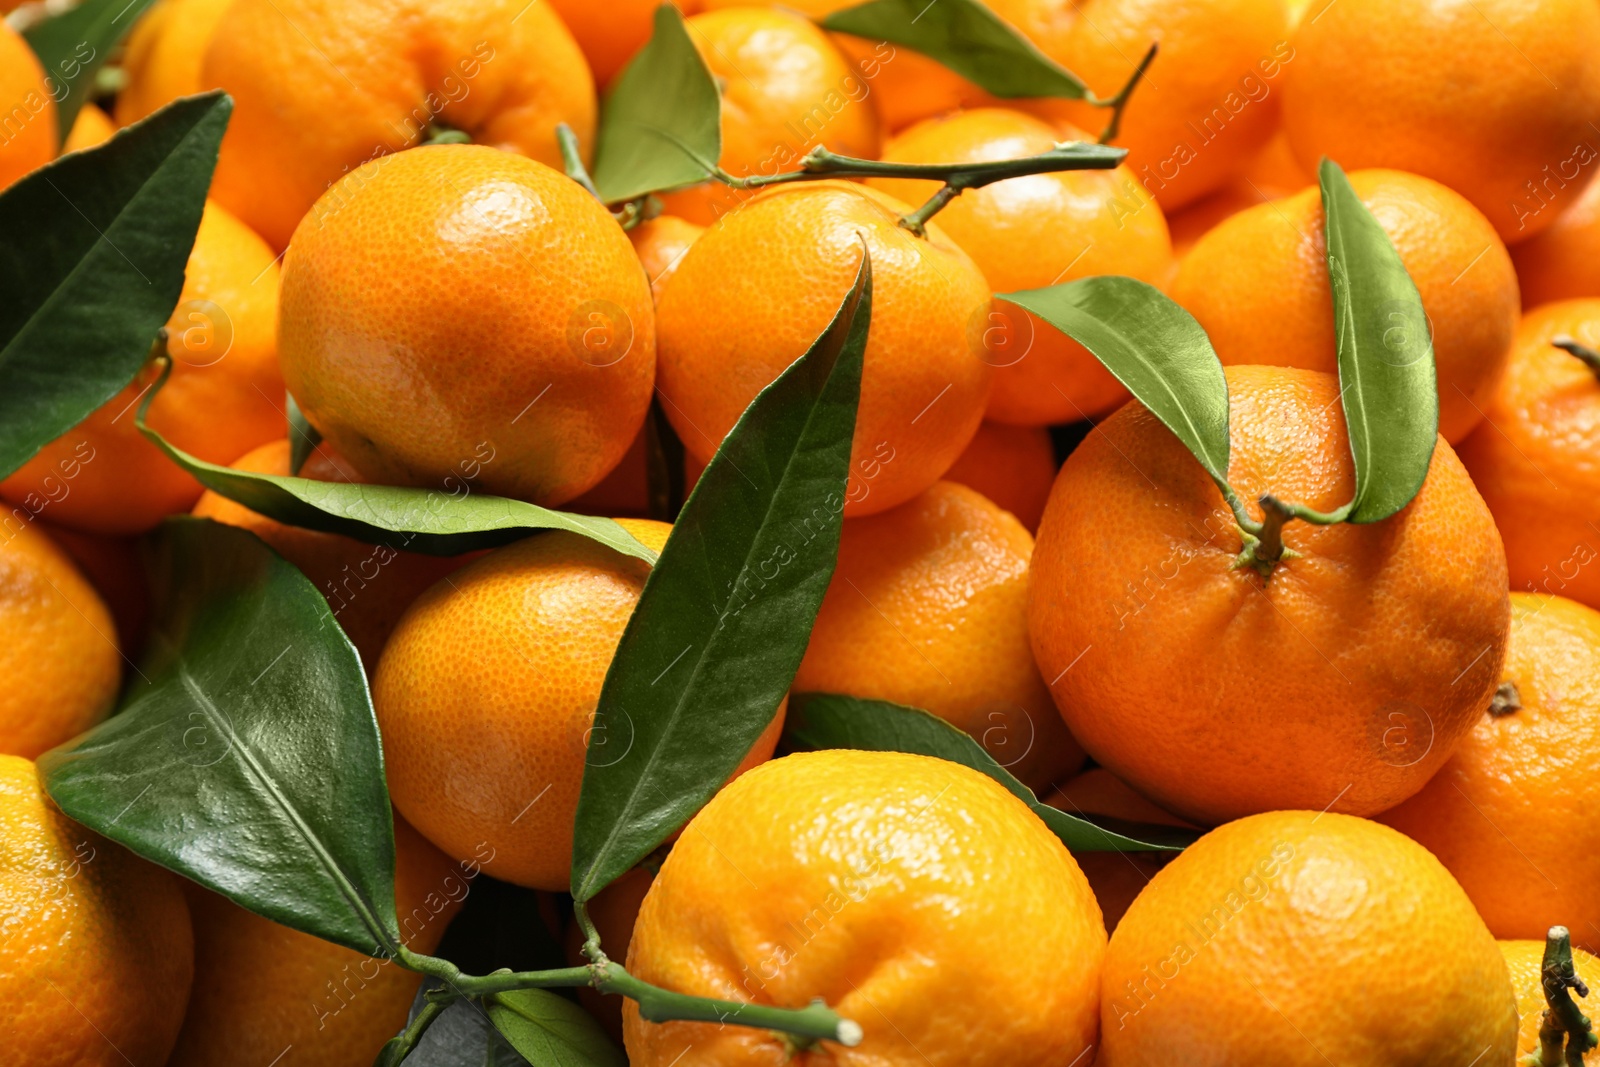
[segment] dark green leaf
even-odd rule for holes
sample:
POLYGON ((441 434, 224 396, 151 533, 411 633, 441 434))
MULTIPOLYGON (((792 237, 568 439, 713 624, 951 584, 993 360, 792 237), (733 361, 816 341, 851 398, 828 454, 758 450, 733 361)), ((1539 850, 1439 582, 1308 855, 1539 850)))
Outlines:
POLYGON ((56 99, 59 128, 59 143, 64 143, 80 110, 94 86, 96 75, 117 45, 154 0, 83 0, 78 4, 28 27, 23 34, 45 70, 51 95, 56 99))
POLYGON ((188 258, 231 107, 228 97, 214 93, 180 100, 95 148, 70 154, 16 182, 0 196, 0 289, 6 296, 0 303, 0 478, 12 472, 47 443, 68 430, 133 380, 180 296, 188 258))
POLYGON ((140 432, 205 487, 252 510, 289 525, 339 534, 359 540, 426 554, 449 555, 506 544, 542 530, 559 529, 579 533, 624 554, 653 563, 656 555, 612 519, 565 513, 506 498, 472 493, 465 479, 449 491, 334 482, 242 471, 208 463, 174 447, 146 424, 145 413, 160 387, 160 382, 146 396, 136 417, 140 432))
POLYGON ((1225 483, 1229 459, 1228 390, 1221 365, 1203 328, 1189 313, 1152 286, 1128 277, 1101 276, 1055 285, 1048 288, 996 295, 1029 311, 1082 344, 1185 444, 1215 481, 1225 483))
POLYGON ((184 517, 168 520, 154 536, 154 588, 165 594, 155 613, 145 657, 117 714, 88 733, 43 755, 39 762, 46 790, 66 814, 142 856, 188 877, 277 922, 370 954, 386 954, 399 944, 394 903, 392 821, 377 725, 358 656, 314 585, 251 533, 207 520, 184 517))
POLYGON ((306 460, 322 439, 320 434, 306 419, 293 395, 286 392, 287 428, 290 447, 290 457, 289 470, 290 475, 298 475, 306 460))
POLYGON ((998 98, 1045 97, 1081 99, 1087 95, 1085 84, 1074 74, 1060 66, 978 0, 873 0, 834 12, 820 22, 827 29, 902 46, 932 58, 998 98))
MULTIPOLYGON (((452 1001, 424 1032, 414 1049, 403 1061, 407 1067, 521 1067, 527 1063, 493 1027, 483 1006, 474 1000, 464 998, 452 1001)), ((408 1022, 414 1020, 425 1004, 427 991, 443 987, 442 979, 428 978, 421 985, 413 1001, 408 1022)))
POLYGON ((792 696, 786 734, 807 747, 816 749, 839 748, 916 753, 946 759, 988 775, 1029 806, 1069 849, 1076 851, 1176 851, 1193 841, 1198 834, 1172 827, 1136 825, 1106 819, 1104 824, 1069 814, 1039 802, 1033 793, 999 764, 969 735, 926 711, 887 702, 829 694, 808 693, 792 696))
POLYGON ((859 274, 832 322, 806 353, 756 397, 719 449, 688 499, 641 594, 605 680, 592 730, 576 820, 571 884, 574 897, 583 902, 621 875, 686 822, 729 777, 770 721, 793 679, 835 565, 871 302, 871 266, 864 251, 859 274))
POLYGON ((602 200, 613 203, 634 199, 649 193, 701 183, 711 175, 720 155, 720 95, 712 76, 691 41, 679 10, 665 2, 656 10, 653 37, 620 74, 603 103, 597 139, 593 178, 602 200))
POLYGON ((550 991, 538 989, 527 989, 495 995, 486 999, 485 1006, 495 1027, 532 1067, 627 1067, 627 1057, 614 1044, 591 1015, 576 1003, 550 991))
POLYGON ((1377 522, 1394 514, 1412 501, 1425 479, 1437 436, 1438 404, 1434 356, 1427 318, 1417 289, 1385 231, 1355 193, 1341 168, 1325 158, 1319 171, 1325 218, 1328 268, 1333 301, 1341 392, 1355 470, 1356 487, 1347 520, 1354 523, 1377 522))

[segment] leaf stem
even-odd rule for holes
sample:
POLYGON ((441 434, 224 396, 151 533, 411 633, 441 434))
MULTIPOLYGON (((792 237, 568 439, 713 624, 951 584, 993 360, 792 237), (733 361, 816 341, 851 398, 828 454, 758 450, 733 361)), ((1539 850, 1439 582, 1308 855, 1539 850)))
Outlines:
POLYGON ((1583 1013, 1570 994, 1575 990, 1581 998, 1588 995, 1588 987, 1576 973, 1569 931, 1565 926, 1553 926, 1548 931, 1541 971, 1542 984, 1547 1006, 1543 1013, 1539 1032, 1540 1048, 1521 1061, 1528 1067, 1582 1067, 1585 1054, 1600 1044, 1588 1016, 1583 1013))
POLYGON ((467 144, 472 143, 471 136, 466 132, 446 125, 435 120, 426 130, 421 144, 425 146, 449 144, 467 144))
POLYGON ((1599 380, 1600 378, 1600 352, 1583 345, 1568 335, 1559 335, 1550 341, 1554 346, 1562 349, 1582 361, 1599 380))
POLYGON ((716 167, 711 176, 735 189, 757 189, 790 182, 845 178, 889 177, 942 181, 946 185, 915 211, 899 220, 901 225, 921 237, 927 221, 963 191, 1020 176, 1085 169, 1113 169, 1126 157, 1126 150, 1101 144, 1064 141, 1045 153, 1016 159, 995 161, 921 164, 879 161, 839 155, 821 146, 804 156, 798 171, 740 178, 716 167))
POLYGON ((1085 100, 1093 106, 1108 107, 1112 110, 1111 118, 1099 137, 1098 143, 1104 145, 1114 140, 1119 134, 1124 111, 1133 91, 1143 78, 1157 54, 1159 45, 1153 42, 1126 83, 1113 97, 1105 99, 1099 98, 1090 93, 1085 100))
POLYGON ((375 1067, 393 1067, 401 1062, 413 1051, 425 1032, 448 1007, 449 1001, 427 999, 416 1016, 400 1033, 385 1043, 375 1062, 375 1067))
POLYGON ((578 137, 568 124, 563 122, 556 125, 556 136, 566 175, 579 184, 598 200, 600 196, 582 160, 578 137))
POLYGON ((1256 529, 1247 531, 1255 536, 1253 541, 1248 540, 1233 566, 1238 567, 1249 566, 1265 578, 1269 578, 1279 562, 1296 557, 1297 553, 1283 545, 1282 529, 1289 520, 1296 519, 1318 525, 1332 525, 1345 522, 1354 504, 1347 504, 1332 512, 1321 512, 1302 505, 1284 501, 1269 493, 1262 496, 1257 500, 1263 512, 1263 520, 1256 529))

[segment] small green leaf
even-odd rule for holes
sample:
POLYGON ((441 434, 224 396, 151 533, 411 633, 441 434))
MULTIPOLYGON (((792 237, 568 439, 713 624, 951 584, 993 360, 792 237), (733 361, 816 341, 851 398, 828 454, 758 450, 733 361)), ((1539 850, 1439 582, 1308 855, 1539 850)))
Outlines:
POLYGON ((378 729, 358 657, 315 585, 252 534, 208 519, 170 518, 154 535, 154 589, 161 590, 146 654, 117 714, 91 731, 39 758, 45 789, 67 815, 146 858, 192 879, 273 920, 368 954, 387 955, 399 944, 394 901, 392 820, 378 729))
POLYGON ((121 40, 154 0, 85 0, 78 4, 32 25, 22 32, 44 69, 51 94, 56 100, 59 125, 59 143, 64 143, 80 110, 94 87, 96 75, 121 40))
POLYGON ((619 643, 599 700, 576 816, 571 885, 574 898, 585 902, 674 833, 723 785, 770 722, 794 677, 835 566, 871 305, 871 265, 864 251, 859 274, 833 320, 808 351, 754 399, 712 459, 683 508, 619 643))
POLYGON ((710 177, 721 153, 720 94, 709 70, 690 39, 680 11, 665 2, 656 10, 653 36, 616 79, 603 104, 598 133, 593 179, 602 200, 610 204, 630 200, 655 192, 697 184, 710 177))
POLYGON ((862 4, 837 11, 820 21, 826 29, 902 46, 929 57, 999 98, 1049 97, 1080 100, 1088 96, 1085 84, 1075 75, 1059 65, 978 0, 871 0, 862 4))
POLYGON ((915 753, 949 760, 990 776, 1027 805, 1071 851, 1179 851, 1198 836, 1195 832, 1172 827, 1124 823, 1116 820, 1091 821, 1040 803, 1032 792, 998 763, 971 736, 926 711, 887 702, 831 694, 810 693, 793 695, 785 735, 812 749, 842 748, 915 753))
MULTIPOLYGON (((492 1026, 483 1007, 470 997, 453 1000, 424 1032, 413 1050, 403 1061, 406 1067, 522 1067, 527 1063, 492 1026)), ((412 1003, 408 1023, 414 1020, 427 1002, 427 995, 431 990, 443 988, 443 980, 429 977, 423 981, 412 1003)))
POLYGON ((466 480, 450 491, 326 481, 243 471, 206 462, 173 446, 145 423, 145 415, 166 376, 147 393, 136 416, 136 425, 147 438, 202 485, 235 502, 285 524, 332 533, 401 550, 445 556, 511 543, 537 531, 559 529, 581 534, 626 555, 653 563, 656 555, 612 519, 566 513, 507 498, 472 493, 466 480))
POLYGON ((539 989, 525 989, 486 997, 485 1007, 494 1026, 532 1067, 627 1067, 627 1057, 618 1049, 591 1015, 576 1003, 550 991, 539 989))
POLYGON ((1417 289, 1385 231, 1355 193, 1340 166, 1325 158, 1319 170, 1326 229, 1327 260, 1333 301, 1340 386, 1355 471, 1356 490, 1346 520, 1355 523, 1376 522, 1395 514, 1414 498, 1425 479, 1437 437, 1438 407, 1435 362, 1428 321, 1417 289))
POLYGON ((20 179, 0 195, 0 289, 6 296, 0 303, 0 477, 10 474, 50 441, 70 429, 134 379, 181 294, 186 265, 232 104, 224 94, 213 93, 179 100, 99 146, 68 155, 20 179))
POLYGON ((293 395, 286 392, 287 429, 290 448, 289 475, 298 475, 304 464, 312 452, 322 440, 320 433, 308 422, 293 395))
POLYGON ((1225 486, 1229 459, 1228 390, 1222 367, 1205 332, 1193 316, 1154 287, 1127 277, 1099 276, 1028 291, 996 295, 1029 311, 1082 344, 1185 444, 1217 484, 1225 486))

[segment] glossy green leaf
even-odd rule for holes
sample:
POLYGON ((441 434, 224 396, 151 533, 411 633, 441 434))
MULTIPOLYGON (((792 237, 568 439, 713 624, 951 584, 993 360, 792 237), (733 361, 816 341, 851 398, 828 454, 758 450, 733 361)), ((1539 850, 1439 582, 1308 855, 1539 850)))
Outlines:
POLYGON ((1088 820, 1040 803, 1032 792, 991 757, 973 737, 926 711, 887 702, 832 694, 806 693, 792 696, 785 734, 806 747, 817 749, 839 748, 916 753, 946 759, 990 776, 1030 807, 1070 850, 1079 851, 1176 851, 1196 839, 1197 833, 1172 827, 1128 824, 1117 820, 1088 820))
POLYGON ((1425 479, 1437 436, 1438 406, 1435 363, 1428 321, 1417 289, 1385 231, 1355 193, 1341 167, 1326 158, 1318 169, 1325 216, 1328 271, 1333 300, 1340 384, 1357 485, 1346 519, 1356 523, 1376 522, 1395 514, 1413 499, 1425 479))
MULTIPOLYGON (((452 1001, 423 1033, 413 1050, 404 1060, 405 1067, 524 1067, 527 1063, 495 1029, 483 1007, 472 999, 465 998, 452 1001)), ((444 987, 442 980, 430 977, 424 980, 413 1000, 407 1023, 415 1019, 426 1003, 426 995, 430 990, 444 987)))
POLYGON ((656 555, 612 519, 564 513, 517 500, 471 492, 470 479, 463 478, 449 491, 325 481, 244 471, 205 462, 173 446, 146 424, 145 415, 161 383, 147 393, 136 417, 139 430, 154 444, 205 487, 252 510, 289 525, 333 533, 402 550, 445 556, 511 543, 537 531, 559 529, 581 534, 624 554, 653 563, 656 555))
POLYGON ((494 1026, 532 1067, 627 1067, 627 1058, 589 1013, 573 1001, 547 990, 527 989, 486 997, 485 1007, 494 1026))
POLYGON ((73 427, 134 379, 180 296, 188 258, 231 107, 228 97, 214 93, 180 100, 95 148, 70 154, 26 176, 0 194, 0 319, 0 477, 13 472, 47 443, 73 427))
POLYGON ((298 475, 307 459, 322 439, 320 433, 309 423, 292 394, 285 392, 287 419, 287 431, 290 448, 289 475, 298 475))
POLYGON ((153 588, 160 592, 145 656, 116 715, 38 761, 46 790, 66 814, 142 856, 188 877, 278 922, 368 954, 388 954, 398 943, 393 887, 394 859, 391 814, 378 729, 358 656, 314 584, 252 534, 208 519, 170 518, 155 534, 153 588))
POLYGON ((1087 95, 1086 85, 1075 75, 1059 65, 978 0, 873 0, 834 12, 820 22, 827 29, 902 46, 929 57, 1000 98, 1045 97, 1081 99, 1087 95))
POLYGON ((1151 285, 1123 276, 1099 276, 1033 290, 996 295, 1027 310, 1082 344, 1185 444, 1215 481, 1225 483, 1229 459, 1228 392, 1222 366, 1206 334, 1194 317, 1151 285))
POLYGON ((602 200, 609 203, 631 200, 650 193, 701 183, 711 175, 721 152, 720 95, 711 74, 692 43, 679 10, 666 2, 656 10, 653 36, 616 79, 602 105, 592 177, 602 200))
POLYGON ((153 0, 83 0, 78 4, 28 27, 22 34, 45 70, 51 95, 55 98, 58 121, 58 144, 64 143, 81 108, 88 100, 99 71, 123 37, 128 33, 153 0))
POLYGON ((860 272, 833 320, 807 352, 755 398, 719 449, 688 499, 641 594, 605 680, 592 730, 576 820, 571 883, 573 896, 586 901, 675 832, 727 780, 770 721, 793 679, 835 565, 871 303, 871 265, 864 252, 860 272))

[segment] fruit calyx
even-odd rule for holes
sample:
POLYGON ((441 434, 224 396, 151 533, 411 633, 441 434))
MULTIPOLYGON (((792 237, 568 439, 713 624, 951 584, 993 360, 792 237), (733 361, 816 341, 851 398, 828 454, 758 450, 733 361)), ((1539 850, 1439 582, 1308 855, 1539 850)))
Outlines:
POLYGON ((1499 718, 1509 715, 1521 710, 1523 706, 1518 688, 1512 681, 1504 681, 1498 687, 1492 699, 1488 710, 1492 717, 1499 718))
POLYGON ((1558 335, 1550 341, 1552 345, 1565 351, 1582 361, 1596 377, 1600 381, 1600 352, 1586 346, 1567 335, 1558 335))

